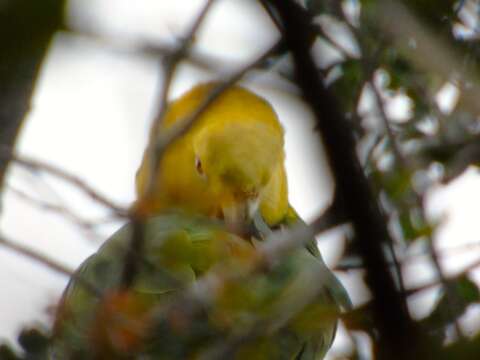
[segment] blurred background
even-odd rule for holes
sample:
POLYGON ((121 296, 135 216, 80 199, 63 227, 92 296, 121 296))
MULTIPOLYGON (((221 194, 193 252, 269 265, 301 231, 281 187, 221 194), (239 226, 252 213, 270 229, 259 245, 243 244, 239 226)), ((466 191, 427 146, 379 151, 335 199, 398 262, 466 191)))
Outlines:
MULTIPOLYGON (((69 0, 65 12, 67 28, 55 33, 35 87, 31 107, 16 146, 17 153, 45 162, 71 173, 116 203, 127 206, 134 200, 134 176, 142 156, 163 79, 158 56, 138 45, 174 46, 186 32, 204 3, 200 0, 157 1, 152 0, 69 0)), ((3 235, 73 269, 98 248, 104 239, 122 225, 108 210, 76 188, 53 176, 12 165, 9 170, 2 199, 0 230, 3 235), (45 203, 69 210, 69 216, 48 208, 45 203)), ((286 131, 286 148, 290 201, 307 222, 316 217, 331 202, 333 186, 319 138, 313 131, 314 120, 308 107, 302 100, 296 87, 275 69, 251 72, 241 83, 267 99, 275 109, 286 131)), ((279 34, 271 20, 256 1, 220 0, 213 6, 195 39, 194 53, 201 54, 206 63, 183 62, 175 74, 171 96, 175 98, 195 84, 224 76, 246 65, 277 41, 279 34)), ((441 261, 445 274, 450 275, 462 270, 464 265, 480 260, 479 216, 480 210, 480 180, 477 169, 469 168, 447 185, 434 184, 425 191, 425 207, 430 220, 439 224, 435 232, 435 246, 442 254, 441 261), (451 252, 446 250, 466 244, 473 251, 451 252)), ((69 278, 0 246, 0 282, 2 289, 0 300, 0 337, 13 343, 21 328, 32 323, 51 324, 53 309, 69 278)), ((425 244, 408 247, 407 253, 415 259, 402 268, 407 287, 419 287, 436 279, 430 258, 424 255, 425 244)), ((387 91, 388 74, 380 71, 375 76, 375 82, 381 89, 388 113, 394 123, 406 123, 412 116, 412 103, 403 91, 387 91)), ((345 248, 345 229, 337 229, 319 237, 319 246, 328 266, 335 268, 345 248)), ((319 20, 354 59, 362 55, 349 28, 332 18, 326 16, 319 20)), ((357 307, 369 300, 361 269, 337 272, 357 307)), ((409 298, 410 312, 417 319, 427 317, 439 297, 438 285, 409 298)), ((451 113, 456 106, 458 89, 446 80, 434 95, 442 112, 451 113)), ((328 67, 346 56, 326 41, 317 41, 319 67, 328 67)), ((373 94, 366 92, 359 106, 367 127, 377 127, 379 114, 373 108, 373 94)), ((474 334, 480 320, 480 308, 471 305, 459 321, 466 334, 474 334)), ((348 353, 352 342, 341 333, 337 338, 332 354, 348 353)), ((360 7, 357 1, 344 1, 345 12, 354 20, 360 7)), ((480 272, 473 270, 469 275, 480 285, 480 272)))

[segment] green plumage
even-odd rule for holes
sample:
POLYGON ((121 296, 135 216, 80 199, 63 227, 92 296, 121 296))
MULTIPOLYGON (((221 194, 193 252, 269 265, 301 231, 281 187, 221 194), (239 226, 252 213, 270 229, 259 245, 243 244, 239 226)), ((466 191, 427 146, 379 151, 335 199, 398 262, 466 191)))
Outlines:
POLYGON ((132 225, 126 225, 109 238, 96 254, 87 259, 77 271, 77 276, 101 292, 100 296, 76 281, 71 281, 65 291, 55 327, 55 338, 50 351, 50 359, 118 359, 127 358, 150 359, 198 359, 202 356, 222 354, 219 358, 250 359, 321 359, 334 339, 339 308, 351 306, 345 291, 318 254, 314 256, 304 248, 298 249, 267 272, 262 272, 240 279, 227 281, 219 290, 213 303, 202 305, 201 310, 189 315, 189 309, 176 296, 212 267, 222 266, 226 269, 240 268, 254 253, 254 244, 226 231, 220 223, 204 217, 174 212, 150 218, 144 225, 145 241, 141 267, 131 290, 119 292, 125 254, 132 234, 132 225), (305 289, 315 289, 319 289, 307 304, 301 297, 305 289))

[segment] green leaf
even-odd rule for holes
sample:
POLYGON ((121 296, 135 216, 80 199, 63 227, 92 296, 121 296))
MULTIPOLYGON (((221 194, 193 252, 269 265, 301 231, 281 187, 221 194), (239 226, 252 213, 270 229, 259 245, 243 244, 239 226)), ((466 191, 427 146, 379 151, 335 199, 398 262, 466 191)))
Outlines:
POLYGON ((336 94, 338 94, 338 99, 342 102, 343 108, 348 112, 353 111, 356 105, 354 102, 362 88, 364 81, 363 70, 359 61, 354 59, 347 59, 341 66, 342 75, 333 83, 333 87, 336 94))
POLYGON ((0 345, 0 359, 5 360, 20 360, 21 358, 17 356, 9 346, 5 344, 1 344, 3 345, 0 345))
POLYGON ((417 238, 417 232, 413 224, 412 223, 410 214, 407 212, 402 212, 399 217, 399 221, 403 236, 405 240, 412 240, 416 238, 417 238))
POLYGON ((468 276, 464 275, 454 283, 454 288, 459 295, 463 298, 463 300, 469 304, 477 302, 480 302, 480 292, 476 283, 473 282, 468 276))
POLYGON ((437 335, 444 339, 446 328, 464 314, 469 305, 480 302, 480 293, 478 287, 473 281, 469 279, 468 275, 463 275, 458 278, 449 281, 448 285, 448 292, 445 288, 443 292, 431 314, 421 322, 431 331, 437 332, 437 335))

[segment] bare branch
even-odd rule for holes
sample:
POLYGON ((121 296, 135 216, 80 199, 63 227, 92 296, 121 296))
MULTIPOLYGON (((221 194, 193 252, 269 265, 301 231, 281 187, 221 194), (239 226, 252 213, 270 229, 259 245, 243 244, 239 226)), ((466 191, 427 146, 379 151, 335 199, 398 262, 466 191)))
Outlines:
MULTIPOLYGON (((70 34, 82 37, 97 44, 106 50, 124 55, 142 55, 155 58, 154 59, 175 57, 180 45, 167 43, 159 40, 152 41, 147 39, 143 39, 124 37, 117 37, 113 38, 104 36, 100 34, 83 29, 75 28, 65 28, 64 31, 70 34)), ((221 67, 226 65, 222 58, 209 54, 198 49, 190 49, 184 56, 183 61, 187 61, 200 68, 208 70, 217 70, 221 67)))
MULTIPOLYGON (((179 294, 167 305, 154 309, 152 316, 154 324, 166 318, 170 312, 179 308, 185 316, 193 318, 196 314, 213 303, 219 291, 229 282, 240 281, 259 272, 268 272, 274 265, 283 261, 293 250, 305 246, 315 235, 344 223, 337 215, 334 206, 330 206, 325 213, 320 216, 310 225, 300 223, 289 229, 272 232, 265 240, 259 243, 253 256, 249 257, 242 267, 230 267, 226 264, 217 265, 188 288, 179 294)), ((321 278, 327 276, 327 272, 313 269, 306 276, 310 276, 311 280, 302 282, 312 284, 309 288, 301 288, 295 299, 295 303, 288 301, 284 303, 280 301, 276 306, 275 317, 260 317, 247 326, 234 333, 224 342, 213 344, 201 355, 201 359, 220 359, 229 358, 241 344, 263 334, 273 333, 284 325, 308 304, 312 302, 322 289, 325 282, 321 278)), ((332 313, 332 318, 339 315, 332 313)))
POLYGON ((346 213, 352 221, 358 247, 367 267, 366 281, 374 296, 373 300, 375 321, 379 329, 379 342, 380 358, 389 359, 402 359, 411 356, 421 356, 422 348, 420 344, 423 338, 415 325, 410 318, 405 300, 400 295, 388 270, 387 260, 383 251, 382 244, 391 240, 384 219, 368 182, 356 156, 356 144, 348 122, 340 110, 335 98, 321 81, 315 64, 310 55, 309 36, 309 25, 298 5, 291 1, 268 1, 278 12, 284 25, 284 36, 292 53, 296 67, 297 80, 307 101, 314 111, 338 192, 341 197, 346 213))
MULTIPOLYGON (((196 306, 209 304, 214 300, 218 290, 228 281, 238 281, 257 272, 266 271, 283 260, 294 250, 306 245, 313 237, 334 227, 343 224, 345 219, 337 216, 337 212, 334 206, 330 206, 327 210, 309 225, 299 223, 291 228, 274 231, 263 241, 258 244, 255 252, 255 256, 250 257, 242 267, 233 269, 223 266, 219 266, 215 267, 199 279, 194 284, 178 295, 172 303, 172 306, 179 306, 190 311, 195 312, 196 306), (190 306, 182 306, 187 303, 190 306)), ((171 309, 162 307, 154 316, 159 320, 171 309)))
MULTIPOLYGON (((410 169, 409 163, 402 153, 398 145, 387 115, 385 110, 383 101, 380 92, 372 81, 371 85, 378 110, 388 138, 390 142, 397 165, 399 169, 410 173, 414 170, 410 169)), ((426 236, 430 256, 432 260, 436 273, 444 287, 446 292, 447 300, 449 304, 449 310, 453 313, 453 307, 455 295, 451 288, 448 285, 445 277, 437 254, 434 245, 432 236, 426 236)), ((426 223, 428 222, 424 214, 422 200, 421 196, 415 190, 413 184, 411 184, 411 188, 417 207, 421 210, 420 212, 422 221, 426 223)), ((392 252, 396 268, 398 272, 401 286, 401 292, 406 293, 400 270, 400 266, 394 252, 392 247, 392 252)), ((455 320, 455 328, 458 335, 463 336, 458 320, 455 320)))
POLYGON ((0 245, 1 245, 13 251, 36 261, 50 269, 61 274, 71 278, 73 282, 74 281, 78 282, 79 285, 84 287, 95 296, 100 297, 102 296, 102 292, 87 281, 85 281, 79 273, 75 272, 71 269, 47 257, 40 254, 36 251, 28 248, 5 238, 4 236, 0 236, 0 245))
POLYGON ((100 235, 94 232, 93 228, 100 225, 114 220, 113 218, 109 218, 101 219, 94 221, 85 219, 78 215, 74 213, 64 205, 55 204, 35 198, 27 193, 23 191, 11 186, 7 184, 7 188, 17 197, 42 210, 45 210, 54 213, 58 214, 68 219, 82 230, 87 232, 88 236, 93 237, 99 239, 100 235))
MULTIPOLYGON (((154 151, 157 162, 155 166, 156 171, 152 172, 150 179, 152 185, 157 172, 160 160, 168 146, 176 139, 183 135, 191 129, 195 122, 214 102, 224 91, 237 82, 250 70, 262 64, 277 49, 278 43, 276 43, 259 57, 249 64, 233 74, 227 80, 219 81, 219 85, 213 89, 191 115, 184 119, 178 122, 170 128, 162 132, 158 133, 154 143, 155 146, 154 151)), ((153 187, 150 185, 144 194, 140 194, 139 203, 146 201, 153 195, 153 187)), ((133 267, 129 266, 124 268, 124 273, 125 277, 132 281, 127 273, 131 273, 133 267)), ((138 250, 143 245, 135 245, 135 251, 139 254, 138 250)), ((138 232, 134 231, 134 239, 141 233, 138 228, 138 232)), ((133 253, 129 255, 130 251, 127 256, 135 256, 133 253)), ((131 260, 125 263, 132 264, 131 260)), ((143 242, 138 238, 137 241, 143 242)), ((136 220, 141 222, 141 219, 136 220)))
POLYGON ((83 180, 75 175, 67 172, 64 170, 42 161, 17 155, 5 148, 0 151, 0 158, 8 158, 17 164, 36 171, 44 172, 61 179, 75 186, 94 200, 110 209, 114 212, 116 216, 123 217, 129 217, 129 212, 125 208, 115 203, 97 191, 83 180))
POLYGON ((458 279, 467 274, 471 271, 476 269, 480 267, 480 259, 477 259, 464 267, 461 271, 457 272, 454 276, 446 277, 446 276, 441 280, 436 280, 418 287, 414 288, 407 289, 405 295, 410 296, 422 291, 438 286, 442 285, 447 289, 449 288, 448 284, 454 282, 458 279))
MULTIPOLYGON (((64 1, 51 1, 43 4, 23 0, 19 0, 8 4, 3 4, 0 13, 0 41, 2 45, 2 55, 0 59, 0 146, 13 149, 24 119, 30 108, 30 100, 39 71, 53 35, 60 27, 63 15, 64 1)), ((0 158, 0 188, 2 187, 6 170, 11 158, 0 158)))
MULTIPOLYGON (((176 68, 180 61, 183 60, 193 43, 196 33, 207 15, 208 11, 215 1, 216 0, 208 0, 204 6, 189 30, 176 50, 170 54, 164 62, 162 67, 165 78, 162 81, 162 89, 156 109, 156 112, 150 135, 150 145, 154 144, 160 130, 166 108, 167 100, 172 79, 176 68)), ((155 152, 153 152, 153 165, 152 169, 159 170, 156 168, 159 158, 155 152)))
MULTIPOLYGON (((150 138, 147 150, 150 154, 149 158, 151 173, 147 183, 145 194, 140 194, 140 204, 152 195, 154 188, 154 184, 160 164, 160 160, 163 154, 163 148, 160 152, 155 144, 159 133, 166 109, 167 100, 172 79, 177 66, 189 49, 193 42, 195 35, 215 0, 208 0, 204 6, 176 51, 171 54, 164 63, 162 68, 165 77, 162 81, 162 89, 157 106, 156 112, 150 134, 150 138)), ((127 289, 132 285, 137 275, 144 243, 143 222, 141 217, 136 214, 132 214, 133 224, 133 230, 129 248, 125 256, 125 259, 122 276, 122 286, 127 289)))
POLYGON ((459 54, 450 46, 416 19, 416 18, 400 1, 384 0, 379 5, 378 13, 382 15, 378 17, 378 23, 384 31, 392 36, 398 48, 407 54, 409 59, 419 68, 428 73, 434 73, 442 77, 447 81, 455 79, 462 89, 462 96, 465 105, 472 113, 476 114, 480 113, 480 105, 478 101, 478 95, 480 92, 479 81, 480 79, 477 73, 473 71, 469 71, 463 66, 464 62, 459 54), (412 50, 412 40, 415 41, 415 46, 412 50))

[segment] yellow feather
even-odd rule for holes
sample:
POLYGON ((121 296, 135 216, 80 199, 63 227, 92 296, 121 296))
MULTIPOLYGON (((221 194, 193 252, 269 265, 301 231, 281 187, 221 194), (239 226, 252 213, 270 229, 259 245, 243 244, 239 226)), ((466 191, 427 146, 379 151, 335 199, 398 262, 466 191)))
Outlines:
MULTIPOLYGON (((153 195, 149 200, 147 206, 149 212, 158 213, 167 208, 177 207, 213 216, 219 215, 222 205, 229 202, 239 202, 250 196, 258 195, 260 202, 260 210, 266 222, 271 226, 282 219, 288 210, 287 180, 284 165, 284 143, 283 130, 273 109, 265 100, 248 90, 234 85, 219 96, 195 123, 189 132, 171 144, 163 156, 155 178, 153 195), (201 161, 201 169, 198 168, 198 161, 201 161), (207 180, 202 173, 209 175, 207 180)), ((194 112, 217 84, 207 83, 196 86, 168 106, 161 131, 186 118, 194 112)), ((149 155, 147 150, 136 177, 138 195, 143 193, 150 177, 149 155)))

